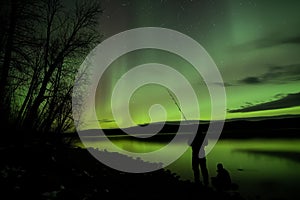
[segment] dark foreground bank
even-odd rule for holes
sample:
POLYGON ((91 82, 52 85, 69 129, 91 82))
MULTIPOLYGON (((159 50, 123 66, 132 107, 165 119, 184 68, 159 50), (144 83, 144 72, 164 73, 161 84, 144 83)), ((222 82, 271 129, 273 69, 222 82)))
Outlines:
MULTIPOLYGON (((108 167, 97 160, 85 149, 68 147, 64 146, 56 147, 49 145, 37 146, 37 144, 18 148, 13 146, 1 148, 0 153, 1 158, 0 171, 0 180, 1 196, 10 199, 101 199, 111 199, 115 198, 130 199, 160 199, 164 198, 205 199, 242 199, 238 191, 218 192, 211 188, 206 188, 199 186, 195 186, 192 182, 179 180, 179 177, 167 170, 162 169, 148 173, 141 173, 137 174, 121 172, 108 167)), ((132 162, 142 162, 144 161, 132 159, 132 162)), ((114 154, 109 152, 101 152, 104 154, 114 154)), ((143 163, 147 165, 152 163, 143 163)))

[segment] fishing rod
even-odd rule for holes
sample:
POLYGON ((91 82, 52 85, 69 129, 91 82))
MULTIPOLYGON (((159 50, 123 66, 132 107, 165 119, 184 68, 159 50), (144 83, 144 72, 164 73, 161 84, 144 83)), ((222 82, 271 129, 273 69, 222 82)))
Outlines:
MULTIPOLYGON (((189 124, 192 124, 188 121, 187 120, 187 119, 184 114, 179 105, 177 101, 170 90, 167 88, 166 89, 169 95, 178 109, 182 115, 185 121, 189 124)), ((191 144, 194 139, 195 135, 193 137, 188 139, 188 141, 187 141, 189 145, 191 144)))
POLYGON ((167 87, 166 89, 169 95, 175 104, 182 115, 185 120, 186 122, 187 120, 185 116, 178 103, 175 98, 171 92, 167 87))

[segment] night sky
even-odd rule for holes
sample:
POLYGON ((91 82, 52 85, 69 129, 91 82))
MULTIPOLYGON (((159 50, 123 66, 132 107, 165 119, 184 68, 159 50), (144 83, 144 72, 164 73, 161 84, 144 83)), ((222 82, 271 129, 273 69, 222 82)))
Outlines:
MULTIPOLYGON (((102 2, 104 11, 100 19, 100 30, 104 39, 127 29, 152 26, 173 29, 189 36, 201 44, 213 59, 217 66, 224 81, 227 98, 227 119, 287 115, 300 113, 300 1, 237 0, 233 1, 185 0, 180 1, 162 0, 137 0, 133 1, 123 0, 111 1, 107 0, 102 2)), ((210 105, 209 94, 201 76, 197 75, 190 64, 172 53, 164 52, 160 50, 147 49, 128 53, 113 62, 99 83, 96 101, 96 111, 102 128, 112 128, 116 126, 110 109, 111 94, 115 84, 123 74, 137 65, 153 62, 165 64, 174 68, 188 78, 198 96, 201 115, 200 120, 210 120, 210 105)), ((181 115, 178 109, 164 88, 158 85, 145 85, 137 90, 132 96, 129 107, 133 120, 137 125, 151 122, 148 111, 152 104, 162 104, 166 110, 168 121, 181 120, 181 115)), ((162 121, 161 112, 153 113, 152 121, 162 121)), ((126 105, 122 101, 122 94, 120 94, 118 109, 122 110, 126 105)), ((120 126, 134 126, 125 119, 120 126)), ((192 112, 195 108, 191 107, 184 112, 192 112)))

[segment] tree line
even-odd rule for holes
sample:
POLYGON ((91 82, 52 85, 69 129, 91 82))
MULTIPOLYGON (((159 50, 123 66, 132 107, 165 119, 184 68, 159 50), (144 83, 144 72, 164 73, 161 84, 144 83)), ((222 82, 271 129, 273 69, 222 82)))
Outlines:
POLYGON ((70 129, 73 125, 72 112, 72 89, 78 68, 85 57, 101 40, 98 21, 102 11, 99 1, 77 1, 45 0, 41 1, 37 0, 12 0, 1 3, 0 56, 0 112, 2 128, 22 132, 31 132, 41 135, 49 132, 58 134, 70 129))

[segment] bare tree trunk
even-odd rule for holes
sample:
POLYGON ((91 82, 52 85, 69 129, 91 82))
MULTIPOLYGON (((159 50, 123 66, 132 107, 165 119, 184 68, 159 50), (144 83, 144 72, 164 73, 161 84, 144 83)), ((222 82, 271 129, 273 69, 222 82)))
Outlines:
POLYGON ((5 48, 4 59, 1 71, 0 84, 0 111, 1 115, 0 120, 3 125, 6 126, 8 122, 9 112, 9 102, 7 102, 6 93, 7 95, 8 78, 11 59, 13 48, 13 42, 15 34, 16 25, 17 17, 17 1, 15 0, 11 0, 10 23, 9 21, 9 25, 7 36, 8 34, 8 36, 5 48))
POLYGON ((44 95, 46 91, 47 86, 53 73, 54 72, 56 63, 53 64, 55 65, 50 66, 48 71, 45 73, 43 81, 40 89, 38 94, 29 110, 25 120, 25 129, 28 130, 32 130, 34 127, 38 117, 38 110, 43 101, 45 100, 44 95))
POLYGON ((53 87, 52 97, 51 97, 49 105, 48 112, 46 115, 41 128, 45 131, 44 132, 50 131, 51 127, 52 124, 54 120, 56 115, 57 115, 57 110, 56 112, 55 107, 57 107, 58 100, 58 92, 60 84, 61 79, 61 75, 62 67, 63 66, 59 65, 57 70, 54 82, 53 87))
POLYGON ((22 127, 24 118, 24 115, 30 106, 33 98, 33 93, 35 89, 36 89, 38 84, 37 85, 38 73, 38 69, 37 64, 34 69, 34 71, 30 82, 28 91, 27 92, 26 96, 18 113, 18 117, 16 119, 15 125, 17 128, 22 127))

